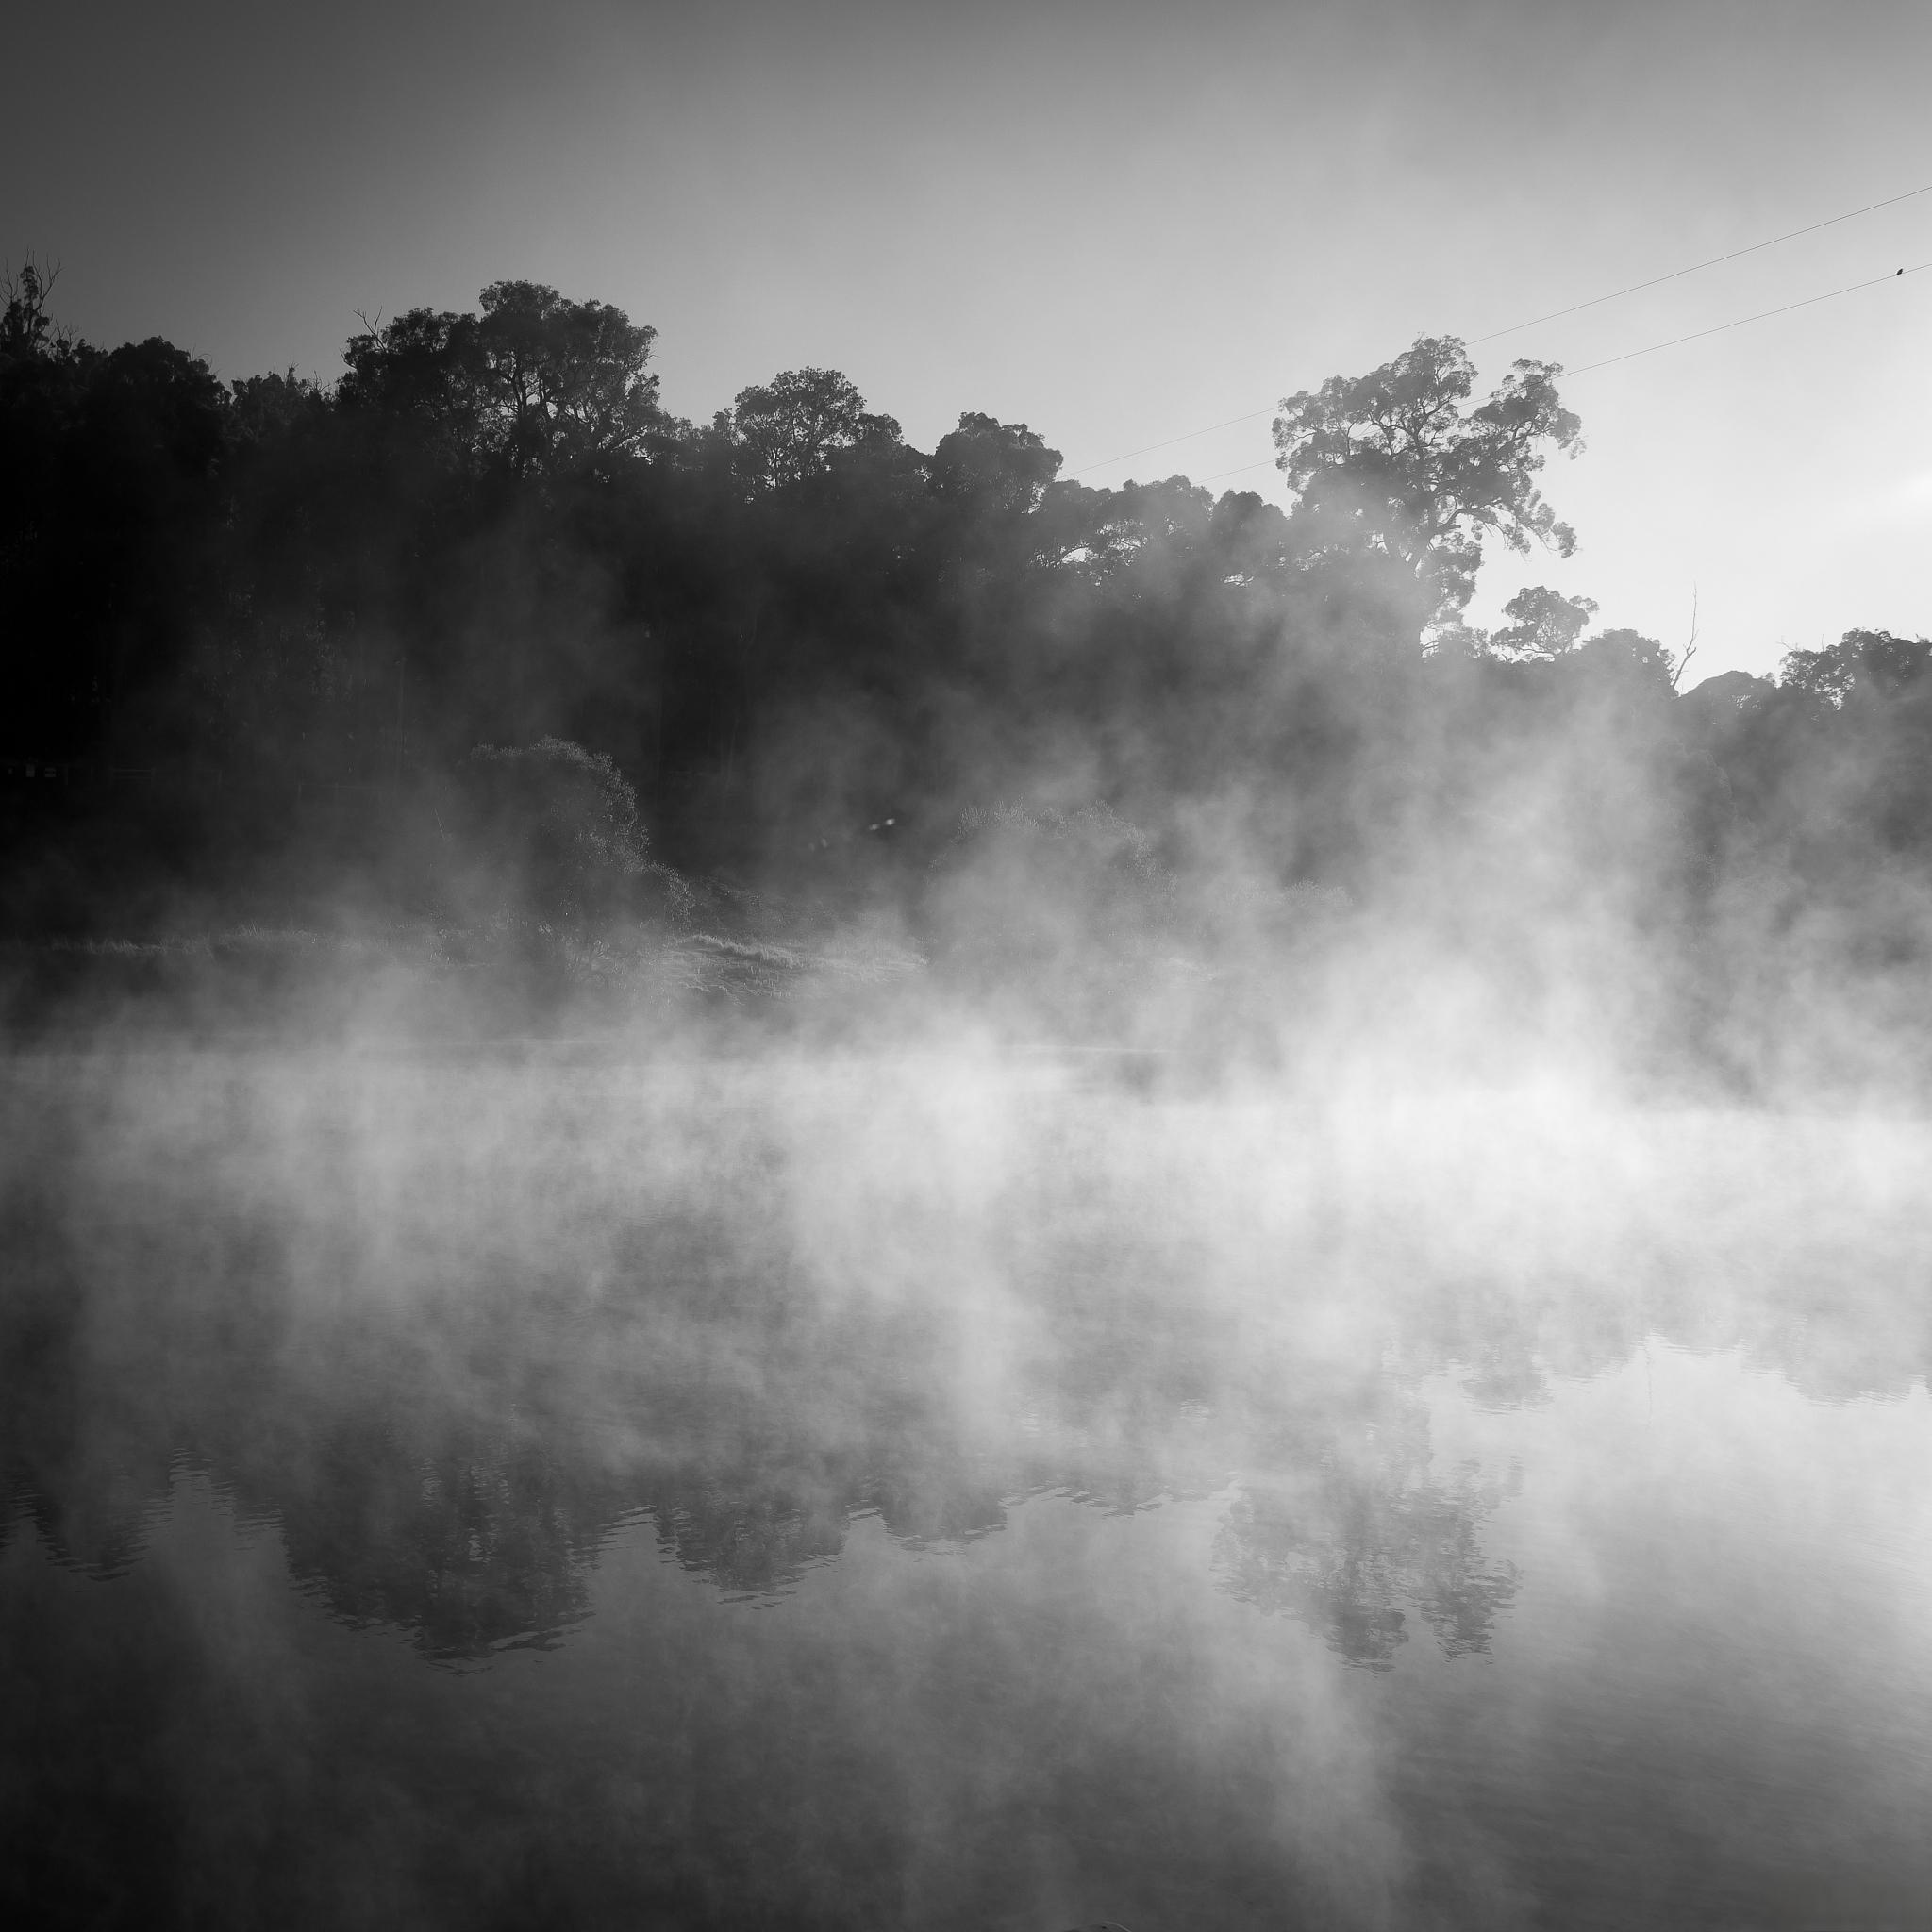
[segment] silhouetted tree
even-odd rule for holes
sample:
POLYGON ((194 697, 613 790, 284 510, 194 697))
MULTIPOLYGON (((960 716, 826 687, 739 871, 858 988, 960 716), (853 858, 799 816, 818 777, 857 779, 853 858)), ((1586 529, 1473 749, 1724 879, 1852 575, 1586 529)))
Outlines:
POLYGON ((1838 644, 1811 651, 1796 650, 1787 653, 1780 663, 1779 687, 1822 699, 1838 708, 1857 691, 1879 700, 1895 696, 1918 683, 1932 663, 1932 641, 1901 639, 1884 631, 1848 630, 1838 644))
POLYGON ((1575 536, 1543 500, 1536 484, 1550 446, 1574 457, 1581 449, 1580 423, 1557 398, 1557 365, 1520 359, 1488 400, 1465 411, 1474 384, 1474 367, 1460 340, 1423 338, 1396 358, 1358 378, 1338 377, 1285 399, 1274 426, 1278 464, 1297 498, 1296 522, 1311 550, 1351 544, 1398 559, 1423 586, 1426 617, 1460 608, 1470 600, 1486 534, 1493 534, 1521 553, 1539 541, 1568 557, 1575 536))
POLYGON ((1061 462, 1060 453, 1046 446, 1042 438, 1024 425, 1002 425, 990 415, 962 412, 957 428, 940 441, 930 465, 933 494, 972 513, 1014 515, 1037 510, 1061 462))
POLYGON ((588 459, 643 455, 663 425, 657 375, 646 368, 656 330, 598 301, 569 301, 545 285, 506 280, 484 289, 476 315, 416 309, 351 339, 343 401, 424 418, 446 432, 458 447, 501 463, 514 473, 556 469, 588 459))
POLYGON ((1510 659, 1554 659, 1574 648, 1598 606, 1587 597, 1566 597, 1543 585, 1523 588, 1503 608, 1513 623, 1490 636, 1490 648, 1510 659))
POLYGON ((179 755, 200 702, 190 673, 191 641, 215 599, 215 547, 224 445, 221 390, 206 364, 157 338, 105 354, 81 345, 63 350, 25 296, 15 296, 17 351, 0 358, 0 434, 8 458, 0 467, 0 604, 8 618, 10 694, 1 729, 18 753, 100 757, 119 732, 125 758, 154 754, 179 755))
POLYGON ((900 442, 899 425, 890 416, 869 412, 856 386, 839 371, 808 367, 783 372, 767 384, 748 386, 736 396, 728 418, 741 473, 758 488, 781 489, 826 474, 839 452, 900 442))
POLYGON ((29 254, 19 272, 0 275, 0 296, 5 296, 4 309, 0 309, 0 361, 25 360, 60 354, 72 345, 56 327, 46 307, 58 275, 58 265, 42 269, 29 254))
POLYGON ((1673 691, 1672 677, 1677 662, 1673 653, 1659 641, 1625 626, 1594 633, 1571 649, 1564 660, 1568 671, 1602 681, 1616 680, 1657 697, 1673 691))

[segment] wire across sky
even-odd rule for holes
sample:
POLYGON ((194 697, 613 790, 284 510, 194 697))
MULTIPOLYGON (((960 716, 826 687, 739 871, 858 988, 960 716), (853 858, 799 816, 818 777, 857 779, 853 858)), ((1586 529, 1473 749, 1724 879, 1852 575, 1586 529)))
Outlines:
MULTIPOLYGON (((1932 182, 1921 186, 1586 300, 1469 339, 1473 347, 1658 286, 1932 192, 1932 182)), ((1629 360, 1924 272, 1932 266, 1931 260, 1897 270, 1564 371, 1569 377, 1629 360)), ((1279 404, 1274 403, 1068 472, 1073 478, 1274 413, 1279 404)), ((1200 479, 1205 483, 1271 465, 1274 458, 1266 458, 1200 479)))
MULTIPOLYGON (((1562 371, 1566 379, 1648 355, 1864 290, 1889 283, 1932 269, 1932 259, 1758 312, 1577 367, 1562 371)), ((1205 484, 1274 464, 1275 458, 1270 456, 1196 480, 1205 484)), ((1272 413, 1272 408, 1254 412, 1255 416, 1272 413)))

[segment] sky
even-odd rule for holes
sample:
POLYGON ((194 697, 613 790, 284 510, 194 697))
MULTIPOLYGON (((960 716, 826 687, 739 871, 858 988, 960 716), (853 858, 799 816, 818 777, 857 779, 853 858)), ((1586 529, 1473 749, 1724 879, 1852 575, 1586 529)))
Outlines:
MULTIPOLYGON (((784 367, 833 365, 928 449, 967 408, 1031 425, 1091 484, 1178 473, 1285 499, 1268 439, 1271 404, 1336 374, 1362 374, 1424 333, 1475 337, 1932 183, 1932 8, 1921 4, 1569 0, 1144 4, 573 0, 145 6, 67 0, 8 28, 15 84, 0 124, 0 257, 59 261, 55 311, 92 342, 166 336, 232 377, 287 366, 332 379, 357 321, 424 305, 465 309, 487 281, 528 276, 653 324, 666 406, 702 418, 784 367)), ((1698 676, 1774 663, 1854 626, 1932 633, 1932 271, 1604 368, 1581 366, 1932 259, 1932 192, 1474 348, 1484 389, 1519 355, 1562 361, 1589 450, 1550 466, 1545 492, 1580 536, 1574 558, 1492 553, 1472 616, 1486 623, 1521 584, 1546 582, 1681 650, 1697 610, 1698 676)))

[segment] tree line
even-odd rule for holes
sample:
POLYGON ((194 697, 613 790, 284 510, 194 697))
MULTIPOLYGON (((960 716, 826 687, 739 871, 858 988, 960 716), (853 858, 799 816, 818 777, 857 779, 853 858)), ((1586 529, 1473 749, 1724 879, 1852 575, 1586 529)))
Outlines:
POLYGON ((1570 552, 1576 540, 1541 493, 1546 462, 1582 447, 1552 365, 1522 360, 1484 397, 1459 341, 1425 338, 1382 367, 1285 399, 1274 427, 1291 508, 1182 477, 1088 488, 1032 428, 972 410, 925 452, 836 370, 798 367, 744 389, 707 424, 679 420, 661 407, 651 326, 526 280, 492 283, 468 313, 418 309, 358 328, 333 384, 274 373, 222 382, 203 360, 158 338, 103 351, 55 325, 49 277, 30 263, 8 283, 0 350, 0 607, 6 622, 6 835, 18 857, 90 824, 102 851, 140 849, 182 874, 288 848, 474 753, 558 741, 622 775, 661 853, 679 864, 819 850, 870 826, 941 827, 991 796, 1091 797, 1160 829, 1191 800, 1230 804, 1282 874, 1362 884, 1474 813, 1521 773, 1550 775, 1539 811, 1587 862, 1694 893, 1748 860, 1802 879, 1923 864, 1932 853, 1932 644, 1869 629, 1786 658, 1775 681, 1732 675, 1683 689, 1683 664, 1655 639, 1592 626, 1593 604, 1527 584, 1489 633, 1463 621, 1487 550, 1570 552))

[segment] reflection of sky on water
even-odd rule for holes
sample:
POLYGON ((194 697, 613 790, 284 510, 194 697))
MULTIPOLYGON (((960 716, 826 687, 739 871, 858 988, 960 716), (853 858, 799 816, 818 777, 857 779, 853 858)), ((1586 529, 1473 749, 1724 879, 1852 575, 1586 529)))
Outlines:
POLYGON ((12 1176, 0 1443, 20 1505, 0 1565, 9 1784, 37 1850, 8 1883, 58 1885, 82 1920, 226 1924, 612 1924, 1469 1925, 1885 1923, 1932 1902, 1932 1424, 1918 1282, 1921 1128, 1471 1115, 1303 1114, 1012 1089, 980 1069, 947 1090, 862 1070, 792 1090, 742 1070, 641 1096, 622 1082, 225 1066, 42 1091, 12 1176))

